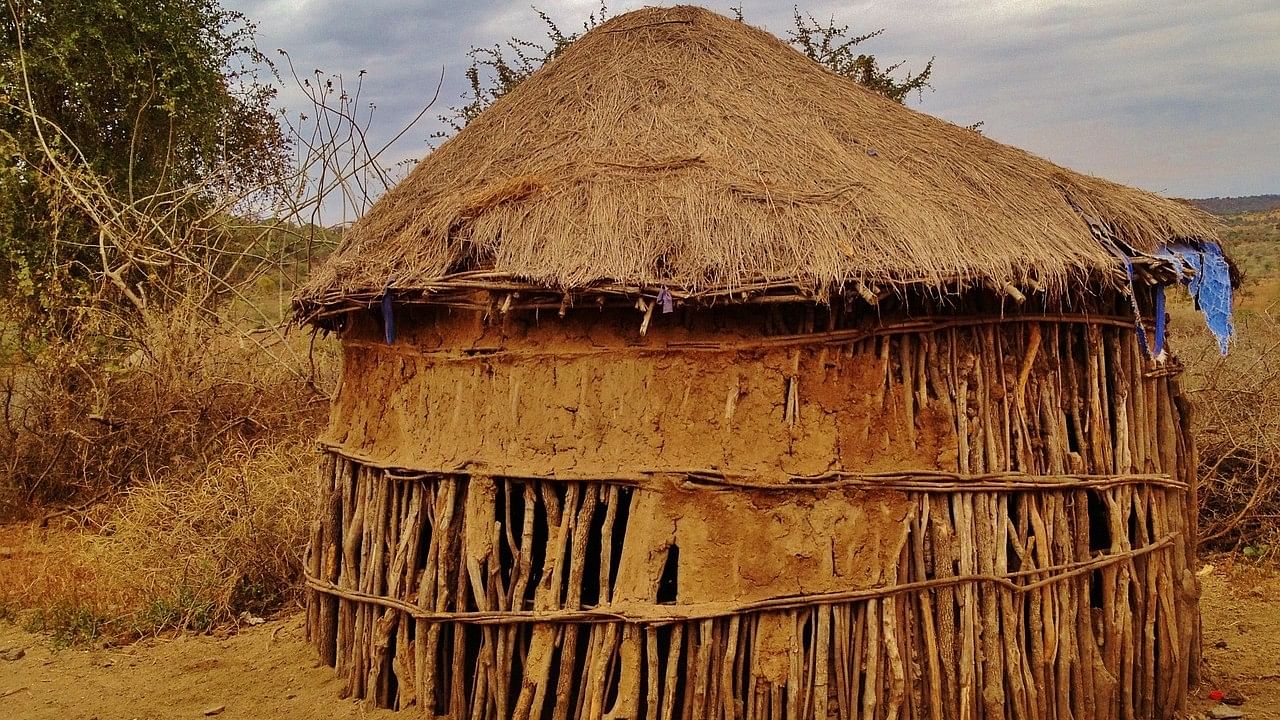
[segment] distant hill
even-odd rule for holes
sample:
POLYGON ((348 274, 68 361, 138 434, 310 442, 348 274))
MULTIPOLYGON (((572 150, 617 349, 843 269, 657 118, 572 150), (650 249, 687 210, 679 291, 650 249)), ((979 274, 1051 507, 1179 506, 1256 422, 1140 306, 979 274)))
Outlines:
POLYGON ((1217 197, 1189 200, 1190 203, 1207 212, 1219 215, 1228 215, 1253 212, 1263 212, 1280 208, 1280 195, 1276 194, 1233 197, 1217 197))
POLYGON ((1280 230, 1280 207, 1266 212, 1240 213, 1223 215, 1220 230, 1220 239, 1239 269, 1243 270, 1245 283, 1241 293, 1241 308, 1274 312, 1280 308, 1280 230))

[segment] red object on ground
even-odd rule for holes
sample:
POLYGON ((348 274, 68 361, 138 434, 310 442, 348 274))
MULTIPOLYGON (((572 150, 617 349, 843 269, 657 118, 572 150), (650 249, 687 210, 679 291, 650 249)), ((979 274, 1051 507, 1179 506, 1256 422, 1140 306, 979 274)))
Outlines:
POLYGON ((1220 690, 1213 690, 1208 693, 1209 699, 1219 702, 1223 700, 1225 694, 1220 690))

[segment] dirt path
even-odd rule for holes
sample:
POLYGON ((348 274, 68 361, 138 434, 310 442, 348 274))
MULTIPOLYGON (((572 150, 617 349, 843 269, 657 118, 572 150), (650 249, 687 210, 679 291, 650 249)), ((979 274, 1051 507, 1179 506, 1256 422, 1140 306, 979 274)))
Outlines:
MULTIPOLYGON (((103 650, 51 650, 46 639, 25 632, 12 625, 0 623, 0 648, 23 648, 26 654, 17 661, 0 660, 0 716, 9 720, 66 719, 131 720, 201 719, 207 711, 222 707, 217 719, 260 718, 335 720, 350 718, 404 718, 394 713, 369 710, 357 702, 338 700, 339 687, 329 668, 317 666, 302 634, 302 616, 296 615, 288 619, 270 622, 224 639, 193 636, 142 642, 122 648, 103 650)), ((1248 699, 1242 708, 1249 720, 1280 720, 1280 574, 1239 567, 1215 570, 1202 577, 1206 673, 1193 708, 1203 711, 1213 704, 1201 698, 1212 688, 1241 691, 1248 699)))

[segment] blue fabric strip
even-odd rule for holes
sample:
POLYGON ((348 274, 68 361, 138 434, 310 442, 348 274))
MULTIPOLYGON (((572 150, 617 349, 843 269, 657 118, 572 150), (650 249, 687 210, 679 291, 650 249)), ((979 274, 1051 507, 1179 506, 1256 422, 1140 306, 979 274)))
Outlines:
POLYGON ((1202 246, 1201 259, 1201 272, 1192 283, 1192 291, 1211 331, 1216 335, 1221 353, 1226 356, 1233 331, 1232 314, 1232 291, 1229 266, 1220 246, 1215 243, 1206 243, 1202 246))
POLYGON ((1112 246, 1111 251, 1124 265, 1128 281, 1130 303, 1134 314, 1135 328, 1138 340, 1143 349, 1150 357, 1159 351, 1153 352, 1148 342, 1145 328, 1142 321, 1141 311, 1138 305, 1134 282, 1134 276, 1131 259, 1123 252, 1112 246))
POLYGON ((384 328, 384 335, 386 344, 390 345, 394 343, 396 335, 395 330, 393 310, 393 299, 391 289, 386 289, 382 297, 381 304, 381 309, 384 328))
POLYGON ((674 310, 674 306, 673 297, 669 290, 664 286, 660 291, 656 300, 661 304, 663 314, 671 314, 674 310))
POLYGON ((1154 288, 1154 322, 1155 341, 1154 354, 1158 356, 1163 353, 1166 339, 1166 332, 1165 285, 1159 285, 1154 288))

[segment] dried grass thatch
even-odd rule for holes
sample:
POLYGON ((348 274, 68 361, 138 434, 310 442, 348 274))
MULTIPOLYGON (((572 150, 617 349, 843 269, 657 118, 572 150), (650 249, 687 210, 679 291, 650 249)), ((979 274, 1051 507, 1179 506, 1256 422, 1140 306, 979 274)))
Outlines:
POLYGON ((901 106, 825 69, 766 32, 700 8, 681 6, 628 12, 591 31, 434 152, 354 226, 342 247, 299 296, 298 312, 304 318, 344 300, 376 298, 388 286, 404 293, 429 293, 440 280, 475 269, 538 286, 576 292, 609 283, 696 293, 768 281, 816 291, 852 281, 942 284, 970 280, 1063 288, 1073 276, 1116 266, 1116 259, 1089 226, 1143 251, 1174 238, 1208 238, 1216 234, 1209 216, 1181 203, 1071 171, 971 131, 901 106))

